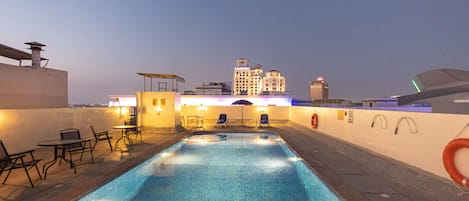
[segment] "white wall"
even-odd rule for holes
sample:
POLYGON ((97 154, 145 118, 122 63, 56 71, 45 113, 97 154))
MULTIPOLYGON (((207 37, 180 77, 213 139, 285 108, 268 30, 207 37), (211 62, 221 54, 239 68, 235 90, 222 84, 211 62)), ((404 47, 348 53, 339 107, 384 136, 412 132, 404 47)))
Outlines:
MULTIPOLYGON (((291 107, 289 117, 290 121, 298 124, 304 127, 351 143, 372 151, 411 165, 443 177, 450 179, 444 168, 442 160, 442 154, 446 144, 454 138, 469 122, 469 115, 430 113, 402 112, 390 111, 366 110, 349 110, 328 108, 306 107, 291 107), (417 133, 412 133, 410 129, 414 129, 413 124, 408 124, 406 120, 401 121, 397 136, 394 132, 397 122, 402 117, 409 117, 415 121, 417 133), (348 116, 344 116, 344 120, 338 120, 338 111, 348 112, 353 111, 353 123, 348 123, 348 116), (387 129, 383 121, 382 127, 378 118, 373 128, 370 128, 374 115, 383 115, 387 120, 387 129), (311 117, 314 113, 318 114, 319 120, 319 125, 317 129, 311 128, 311 117)), ((469 175, 469 169, 462 167, 468 167, 469 149, 459 151, 455 158, 458 168, 463 175, 469 175)), ((459 137, 469 138, 469 126, 459 137)))
POLYGON ((260 113, 267 113, 269 116, 269 121, 274 124, 278 122, 285 123, 288 121, 289 115, 289 106, 266 106, 262 107, 254 106, 243 106, 239 105, 233 106, 205 106, 205 110, 200 110, 199 107, 201 106, 190 106, 184 105, 181 110, 181 114, 184 120, 184 116, 199 116, 203 117, 204 125, 208 127, 215 125, 216 121, 219 117, 219 114, 223 113, 227 114, 228 120, 237 120, 236 124, 240 124, 241 119, 243 119, 243 124, 249 126, 255 126, 260 117, 260 113), (259 107, 263 109, 263 111, 258 111, 259 107))
POLYGON ((111 132, 119 130, 113 130, 111 126, 120 125, 129 118, 128 109, 124 108, 121 111, 120 108, 56 108, 52 109, 29 109, 7 110, 0 110, 0 140, 3 141, 9 152, 17 152, 35 148, 38 141, 49 139, 60 139, 60 130, 68 128, 79 128, 82 137, 93 137, 89 125, 92 124, 96 130, 107 130, 111 132))
POLYGON ((48 68, 36 67, 23 67, 5 64, 0 64, 0 109, 32 108, 51 108, 68 107, 68 91, 67 72, 48 68))

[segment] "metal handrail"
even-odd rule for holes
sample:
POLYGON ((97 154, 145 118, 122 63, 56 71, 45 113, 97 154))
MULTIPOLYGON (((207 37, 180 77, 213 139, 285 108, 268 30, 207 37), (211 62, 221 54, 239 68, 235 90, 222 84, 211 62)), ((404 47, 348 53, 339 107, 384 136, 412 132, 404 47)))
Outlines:
POLYGON ((398 128, 400 124, 403 121, 401 120, 406 120, 407 123, 409 128, 410 132, 414 134, 418 132, 417 130, 417 126, 414 120, 410 117, 403 117, 399 118, 396 124, 395 131, 394 129, 394 133, 396 136, 398 132, 398 128), (410 121, 414 126, 415 130, 413 130, 410 121))
POLYGON ((371 126, 372 129, 374 126, 375 122, 379 117, 380 122, 379 120, 382 129, 387 129, 388 127, 388 123, 386 117, 382 114, 377 114, 373 117, 372 121, 371 126), (383 119, 385 123, 385 124, 384 128, 383 126, 383 119))

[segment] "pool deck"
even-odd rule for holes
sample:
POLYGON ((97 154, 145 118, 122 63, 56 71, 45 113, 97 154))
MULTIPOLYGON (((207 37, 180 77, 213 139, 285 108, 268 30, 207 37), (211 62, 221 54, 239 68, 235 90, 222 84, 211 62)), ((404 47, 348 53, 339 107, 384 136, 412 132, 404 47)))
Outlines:
MULTIPOLYGON (((267 132, 279 134, 312 168, 339 196, 342 200, 359 201, 388 201, 392 200, 407 201, 458 201, 469 200, 469 193, 463 194, 452 182, 399 162, 367 151, 345 142, 290 124, 279 124, 269 128, 260 129, 256 128, 236 127, 209 129, 210 132, 267 132)), ((46 180, 39 180, 34 168, 30 170, 31 177, 35 180, 35 187, 31 189, 23 170, 14 170, 6 184, 0 185, 0 200, 10 201, 15 200, 58 200, 74 200, 105 182, 110 180, 185 137, 193 132, 182 130, 178 132, 144 131, 143 136, 143 142, 137 142, 128 146, 126 151, 110 151, 107 142, 99 142, 94 152, 95 164, 90 163, 89 153, 85 153, 83 161, 78 164, 76 176, 67 164, 55 165, 50 168, 46 180)), ((52 159, 51 149, 47 148, 36 149, 35 156, 43 159, 39 166, 52 159)), ((114 139, 119 135, 115 132, 114 139)), ((0 179, 4 179, 4 173, 0 179)))

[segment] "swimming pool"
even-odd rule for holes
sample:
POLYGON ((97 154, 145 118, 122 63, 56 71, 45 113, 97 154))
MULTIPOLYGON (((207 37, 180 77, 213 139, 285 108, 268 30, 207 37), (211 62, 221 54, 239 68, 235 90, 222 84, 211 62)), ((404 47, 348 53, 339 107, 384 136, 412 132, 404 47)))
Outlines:
POLYGON ((220 134, 195 135, 179 142, 80 199, 84 201, 91 200, 169 200, 174 201, 201 200, 237 200, 241 201, 264 200, 274 201, 281 200, 302 200, 329 201, 340 200, 306 165, 277 135, 257 133, 218 133, 220 134))

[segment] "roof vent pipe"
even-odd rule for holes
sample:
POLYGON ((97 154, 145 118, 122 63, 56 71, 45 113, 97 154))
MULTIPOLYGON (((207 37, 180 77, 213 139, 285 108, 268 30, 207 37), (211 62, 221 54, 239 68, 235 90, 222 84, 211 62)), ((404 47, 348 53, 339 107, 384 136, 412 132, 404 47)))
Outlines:
POLYGON ((42 47, 47 46, 38 42, 34 41, 35 42, 28 42, 24 44, 29 45, 30 45, 30 49, 32 50, 32 67, 40 67, 41 59, 40 52, 42 51, 42 47))

